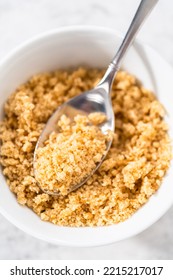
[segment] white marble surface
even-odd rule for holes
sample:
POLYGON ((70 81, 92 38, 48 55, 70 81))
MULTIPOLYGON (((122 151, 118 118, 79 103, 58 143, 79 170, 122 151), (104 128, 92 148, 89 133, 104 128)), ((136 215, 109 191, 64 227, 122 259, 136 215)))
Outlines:
MULTIPOLYGON (((11 50, 25 40, 44 31, 62 26, 81 25, 93 25, 110 27, 120 31, 125 32, 139 0, 124 0, 120 1, 116 0, 43 0, 0 0, 0 59, 11 50)), ((0 215, 0 259, 173 259, 173 208, 171 208, 163 218, 144 232, 135 237, 129 239, 109 246, 93 248, 67 248, 52 245, 29 236, 16 228, 0 215)), ((139 38, 153 47, 173 65, 173 0, 160 0, 160 2, 140 33, 139 38)))

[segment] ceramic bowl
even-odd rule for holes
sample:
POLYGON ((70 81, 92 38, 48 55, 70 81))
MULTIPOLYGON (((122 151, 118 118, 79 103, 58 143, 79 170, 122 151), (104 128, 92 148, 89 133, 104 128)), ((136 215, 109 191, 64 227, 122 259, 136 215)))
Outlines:
MULTIPOLYGON (((3 109, 4 103, 9 95, 15 90, 17 86, 24 82, 36 73, 77 66, 106 67, 115 53, 121 39, 117 33, 111 30, 102 28, 101 27, 71 27, 54 30, 30 40, 17 48, 4 59, 0 64, 0 118, 3 119, 3 109)), ((171 166, 159 190, 149 199, 150 200, 130 218, 124 222, 115 225, 102 227, 88 227, 80 228, 60 227, 47 222, 44 222, 31 210, 18 204, 14 195, 11 192, 1 171, 0 178, 0 213, 6 217, 9 221, 22 230, 35 237, 52 243, 60 245, 85 247, 103 245, 115 242, 135 235, 149 227, 163 215, 173 203, 173 190, 172 181, 173 167, 171 166)), ((141 80, 144 86, 154 91, 168 112, 167 121, 170 127, 170 135, 173 136, 173 112, 172 108, 173 100, 172 87, 173 71, 169 65, 154 51, 148 47, 137 42, 128 51, 122 67, 126 70, 135 75, 141 80)))

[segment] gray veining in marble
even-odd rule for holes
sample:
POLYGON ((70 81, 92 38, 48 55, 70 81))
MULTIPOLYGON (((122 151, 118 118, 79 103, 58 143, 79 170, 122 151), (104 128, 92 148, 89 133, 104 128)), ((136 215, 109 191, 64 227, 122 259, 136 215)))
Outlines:
MULTIPOLYGON (((11 50, 25 40, 50 29, 63 26, 78 25, 93 25, 109 27, 120 31, 125 32, 137 5, 140 0, 124 0, 120 1, 116 0, 62 0, 0 0, 0 59, 11 50)), ((108 246, 93 248, 85 248, 81 249, 55 246, 36 239, 24 233, 9 223, 4 217, 0 216, 0 259, 173 259, 173 207, 158 222, 142 233, 130 239, 108 246)), ((173 0, 161 0, 139 35, 140 39, 154 48, 173 65, 173 0)))

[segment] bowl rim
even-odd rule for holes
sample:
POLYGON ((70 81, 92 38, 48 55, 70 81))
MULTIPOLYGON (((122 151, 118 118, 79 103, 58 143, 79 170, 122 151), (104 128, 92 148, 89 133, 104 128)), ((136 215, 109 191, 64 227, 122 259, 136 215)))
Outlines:
MULTIPOLYGON (((165 207, 161 214, 151 218, 149 223, 144 223, 137 229, 132 229, 127 233, 122 235, 118 240, 113 240, 115 239, 104 241, 96 240, 93 242, 86 242, 86 244, 80 244, 77 242, 73 242, 55 239, 47 237, 43 233, 38 234, 32 229, 27 227, 16 220, 4 209, 0 206, 0 213, 9 221, 14 225, 25 232, 37 238, 54 244, 66 246, 77 247, 85 247, 98 246, 110 244, 121 240, 129 238, 138 234, 143 231, 161 218, 171 206, 173 203, 173 197, 165 207)), ((6 55, 0 62, 0 68, 9 61, 15 56, 19 53, 27 48, 32 45, 45 40, 54 35, 69 33, 81 32, 89 32, 106 33, 111 35, 115 34, 118 37, 122 38, 121 33, 118 31, 106 27, 87 25, 77 25, 71 26, 62 27, 46 31, 27 40, 15 48, 6 55)), ((159 59, 165 63, 173 73, 172 66, 163 59, 156 51, 151 48, 146 44, 141 44, 139 40, 135 40, 134 45, 138 46, 138 45, 150 52, 155 53, 159 59)), ((101 227, 95 227, 95 231, 97 232, 97 229, 101 227)), ((86 227, 80 229, 81 231, 86 228, 86 227)), ((111 225, 107 227, 112 227, 111 225)))

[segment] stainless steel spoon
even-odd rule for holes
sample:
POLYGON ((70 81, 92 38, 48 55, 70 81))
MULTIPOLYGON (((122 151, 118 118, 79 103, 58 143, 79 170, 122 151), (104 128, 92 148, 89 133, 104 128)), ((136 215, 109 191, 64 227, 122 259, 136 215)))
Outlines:
MULTIPOLYGON (((111 90, 113 81, 116 74, 120 67, 123 58, 128 49, 134 40, 135 37, 141 26, 144 21, 159 0, 142 0, 138 8, 130 26, 116 54, 113 58, 105 74, 101 80, 95 88, 80 95, 76 97, 71 99, 58 108, 53 114, 48 121, 37 142, 34 153, 34 173, 36 178, 37 172, 35 165, 37 158, 37 149, 42 146, 50 133, 55 130, 59 119, 64 114, 68 116, 72 121, 76 115, 80 113, 81 114, 87 115, 91 113, 98 112, 104 113, 107 117, 107 121, 99 126, 104 135, 109 130, 114 131, 114 115, 110 95, 111 90)), ((107 142, 107 148, 106 153, 93 171, 78 184, 71 188, 70 192, 75 190, 84 184, 90 177, 99 167, 102 163, 105 157, 111 146, 112 140, 107 142)), ((58 195, 58 192, 50 192, 46 191, 40 186, 43 192, 48 193, 52 195, 58 195)))

